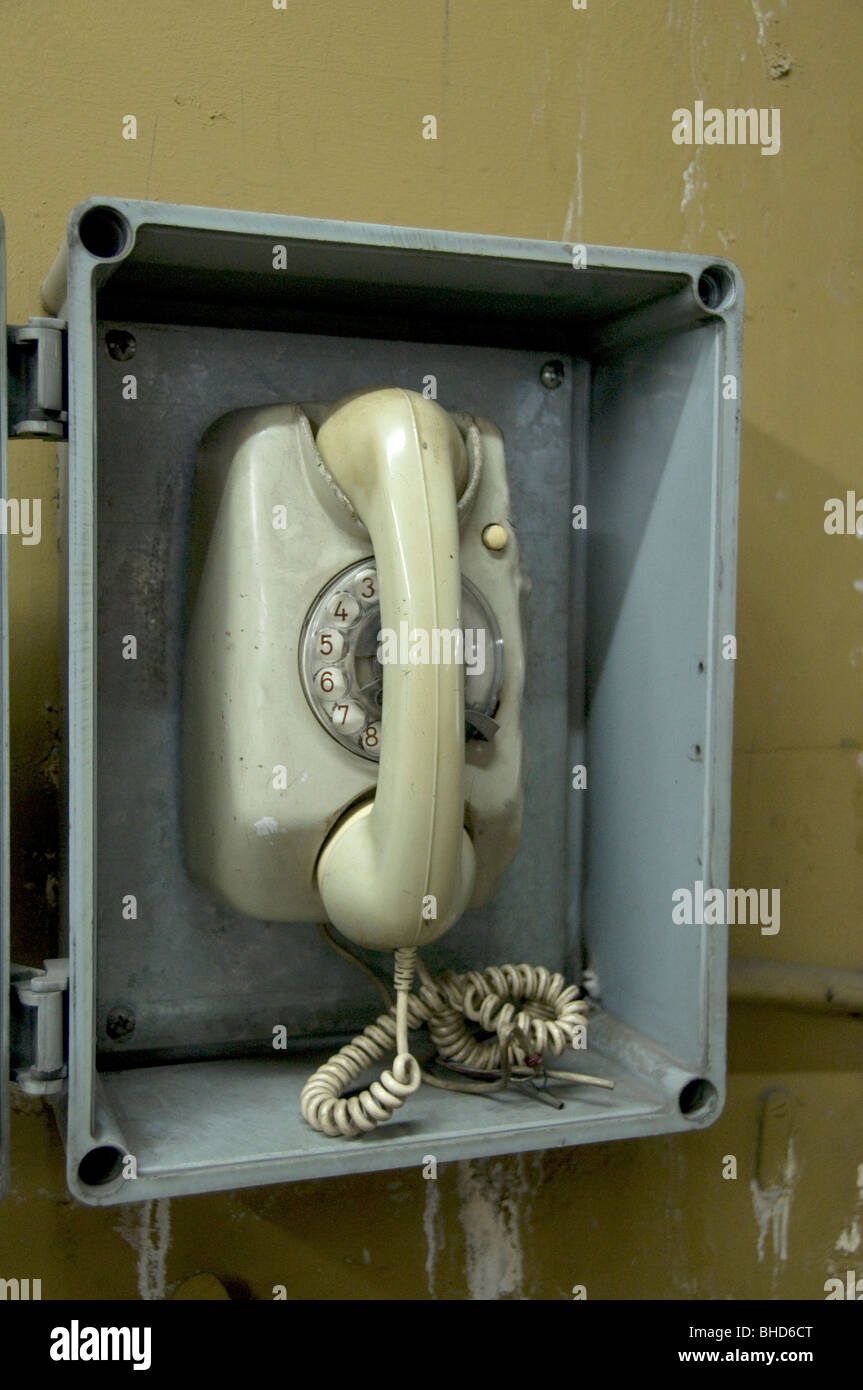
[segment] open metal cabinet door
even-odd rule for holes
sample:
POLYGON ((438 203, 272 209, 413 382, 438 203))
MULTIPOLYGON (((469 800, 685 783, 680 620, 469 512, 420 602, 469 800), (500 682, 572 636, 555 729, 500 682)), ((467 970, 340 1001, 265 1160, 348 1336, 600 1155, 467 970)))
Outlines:
MULTIPOLYGON (((6 1195, 9 1179, 9 868, 8 761, 9 744, 8 729, 8 665, 7 550, 4 538, 0 545, 0 1201, 6 1195)), ((6 449, 8 412, 7 401, 6 282, 5 257, 5 226, 0 213, 0 499, 7 497, 7 478, 6 449)))

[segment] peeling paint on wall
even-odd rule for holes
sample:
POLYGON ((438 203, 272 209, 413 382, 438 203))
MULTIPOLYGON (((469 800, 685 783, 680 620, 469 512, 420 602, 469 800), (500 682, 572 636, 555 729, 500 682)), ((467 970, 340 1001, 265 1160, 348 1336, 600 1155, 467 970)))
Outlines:
POLYGON ((764 52, 766 43, 766 33, 767 25, 772 16, 772 11, 764 13, 758 0, 751 0, 751 6, 757 25, 757 40, 759 48, 764 52))
POLYGON ((684 191, 680 206, 681 213, 685 212, 686 207, 691 200, 694 194, 696 186, 696 161, 693 159, 684 171, 683 177, 684 183, 684 191))
MULTIPOLYGON (((771 38, 768 34, 768 29, 776 25, 776 16, 773 10, 764 10, 758 0, 751 0, 751 5, 757 26, 757 41, 759 50, 766 63, 768 74, 774 80, 779 80, 791 74, 793 63, 791 57, 779 44, 777 38, 771 38)), ((781 1, 785 9, 785 0, 781 1)))
POLYGON ((859 1164, 857 1171, 857 1197, 856 1206, 858 1211, 853 1214, 849 1226, 844 1228, 837 1240, 835 1247, 837 1251, 853 1254, 857 1252, 863 1243, 860 1226, 859 1209, 863 1207, 863 1164, 859 1164))
MULTIPOLYGON (((583 184, 583 149, 586 126, 586 105, 582 105, 577 141, 575 181, 568 206, 561 240, 567 241, 572 237, 573 221, 576 217, 576 239, 580 242, 582 235, 583 211, 584 207, 583 184)), ((582 91, 582 82, 581 71, 579 67, 578 80, 578 88, 582 91)))
POLYGON ((430 1179, 425 1182, 425 1197, 423 1225, 427 1249, 425 1268, 429 1294, 431 1298, 436 1298, 435 1280, 437 1260, 445 1245, 445 1238, 440 1213, 440 1193, 437 1179, 430 1179))
POLYGON ((166 1299, 166 1263, 171 1234, 170 1215, 170 1200, 165 1198, 146 1202, 134 1207, 123 1208, 121 1224, 115 1228, 137 1253, 137 1280, 139 1296, 144 1301, 157 1301, 166 1299))
POLYGON ((750 1187, 758 1230, 757 1252, 759 1263, 765 1259, 767 1234, 771 1232, 774 1261, 774 1277, 778 1272, 780 1263, 787 1261, 790 1213, 794 1190, 799 1174, 795 1159, 793 1141, 789 1139, 782 1183, 773 1187, 762 1189, 756 1177, 751 1180, 750 1187))
POLYGON ((843 1251, 849 1253, 854 1253, 860 1248, 861 1242, 861 1236, 858 1218, 854 1217, 849 1228, 842 1232, 836 1242, 836 1250, 843 1251))
POLYGON ((465 1234, 466 1246, 465 1272, 470 1300, 492 1301, 506 1297, 525 1298, 523 1291, 524 1278, 522 1228, 528 1223, 531 1200, 540 1186, 542 1171, 541 1155, 519 1155, 511 1159, 463 1162, 458 1164, 457 1181, 460 1202, 459 1219, 465 1234))

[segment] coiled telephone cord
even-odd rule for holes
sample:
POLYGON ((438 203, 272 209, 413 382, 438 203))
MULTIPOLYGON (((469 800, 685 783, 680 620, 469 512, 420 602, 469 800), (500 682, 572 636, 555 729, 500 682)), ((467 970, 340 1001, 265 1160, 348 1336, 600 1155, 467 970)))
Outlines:
MULTIPOLYGON (((408 1030, 427 1026, 440 1059, 451 1061, 463 1069, 488 1072, 502 1068, 530 1075, 526 1060, 547 1052, 559 1057, 585 1028, 588 1001, 581 998, 579 989, 544 967, 504 965, 458 974, 447 970, 434 978, 419 958, 415 947, 395 951, 395 1005, 378 977, 360 959, 334 941, 325 926, 322 934, 336 951, 362 968, 386 997, 388 1009, 323 1064, 306 1083, 301 1094, 301 1114, 312 1127, 330 1136, 357 1137, 387 1120, 424 1081, 443 1089, 483 1093, 500 1088, 501 1083, 447 1081, 423 1071, 409 1049, 408 1030), (395 1048, 394 1062, 367 1089, 346 1098, 343 1093, 366 1069, 395 1048), (472 1022, 494 1036, 479 1041, 467 1027, 472 1022), (418 993, 412 993, 415 971, 421 977, 418 993)), ((566 1079, 594 1082, 594 1078, 567 1073, 566 1079)))

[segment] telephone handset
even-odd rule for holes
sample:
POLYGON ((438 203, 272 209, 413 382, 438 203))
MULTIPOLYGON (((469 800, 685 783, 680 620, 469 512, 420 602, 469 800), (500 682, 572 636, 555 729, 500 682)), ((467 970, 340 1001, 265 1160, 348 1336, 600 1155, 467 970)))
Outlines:
POLYGON ((316 444, 327 471, 368 531, 375 555, 382 632, 423 633, 429 645, 428 660, 384 665, 381 753, 375 798, 352 808, 329 833, 322 848, 315 876, 328 919, 351 941, 377 949, 414 947, 440 936, 464 913, 473 891, 475 870, 473 842, 464 826, 464 666, 430 659, 433 635, 461 631, 461 576, 457 502, 469 482, 466 448, 454 421, 435 403, 396 389, 360 395, 339 406, 320 428, 316 444), (434 900, 435 916, 422 915, 427 900, 434 900))
MULTIPOLYGON (((393 388, 354 394, 333 406, 279 406, 237 411, 215 423, 201 443, 193 503, 184 726, 186 857, 199 883, 249 917, 288 922, 325 919, 357 946, 395 951, 396 1004, 310 1078, 301 1097, 306 1120, 326 1133, 354 1136, 387 1118, 421 1082, 420 1068, 408 1049, 408 1027, 426 1026, 450 1065, 522 1070, 529 1052, 562 1051, 584 1025, 585 1004, 561 976, 523 966, 432 979, 416 950, 445 933, 469 907, 488 901, 519 843, 522 808, 522 703, 526 582, 511 521, 502 437, 490 423, 451 413, 414 392, 393 388), (396 1061, 370 1089, 344 1100, 343 1089, 394 1042, 396 1061), (481 1024, 493 1038, 480 1044, 462 1019, 481 1024), (418 968, 421 991, 410 992, 418 968)), ((426 1081, 454 1089, 490 1089, 488 1085, 424 1075, 426 1081)))

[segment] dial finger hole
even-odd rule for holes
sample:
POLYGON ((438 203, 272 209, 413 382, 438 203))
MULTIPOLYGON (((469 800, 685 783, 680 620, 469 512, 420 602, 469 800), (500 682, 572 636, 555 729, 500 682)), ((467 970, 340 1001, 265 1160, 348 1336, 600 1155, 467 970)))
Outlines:
POLYGON ((342 656, 345 649, 345 640, 341 632, 335 627, 321 629, 314 637, 314 648, 317 654, 326 661, 338 661, 342 656))
POLYGON ((364 603, 376 602, 378 597, 376 568, 368 568, 359 572, 355 578, 355 591, 364 603))
POLYGON ((316 673, 314 677, 314 685, 316 690, 324 696, 336 700, 340 699, 344 695, 347 688, 347 683, 344 673, 336 667, 326 667, 316 673))
POLYGON ((330 596, 326 603, 325 608, 327 615, 338 628, 348 628, 356 622, 360 612, 360 606, 356 598, 348 592, 340 590, 330 596))
POLYGON ((348 700, 335 702, 330 708, 329 714, 331 721, 340 733, 355 733, 364 726, 367 716, 361 706, 354 701, 348 700))

